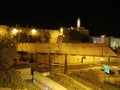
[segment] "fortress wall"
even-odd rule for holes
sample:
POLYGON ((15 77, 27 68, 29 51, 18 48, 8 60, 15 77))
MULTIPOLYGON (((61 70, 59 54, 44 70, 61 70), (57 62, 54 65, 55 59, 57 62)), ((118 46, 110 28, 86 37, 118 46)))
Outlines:
POLYGON ((50 43, 56 43, 57 42, 57 38, 59 34, 59 31, 57 30, 50 30, 49 34, 50 32, 50 43))
POLYGON ((23 79, 23 80, 32 79, 31 70, 31 68, 22 68, 24 69, 19 69, 16 71, 20 71, 21 75, 23 79))
MULTIPOLYGON (((36 60, 38 64, 43 63, 48 64, 49 59, 49 55, 47 54, 50 54, 50 58, 52 62, 52 63, 57 62, 61 63, 59 64, 64 64, 65 56, 65 52, 68 52, 67 56, 68 64, 100 64, 101 62, 101 56, 102 58, 101 51, 101 47, 98 47, 96 44, 95 46, 92 44, 88 44, 88 46, 84 44, 80 44, 76 43, 74 44, 66 43, 68 44, 62 43, 57 44, 51 43, 52 44, 46 43, 39 43, 35 44, 29 43, 31 44, 27 43, 21 43, 23 44, 19 44, 17 50, 20 51, 25 51, 29 53, 33 53, 34 55, 33 59, 34 58, 36 60), (96 51, 96 54, 98 53, 98 55, 90 55, 88 54, 94 54, 96 51), (82 60, 83 56, 87 57, 86 58, 82 60), (58 53, 57 52, 59 53, 59 49, 61 54, 56 54, 58 53), (75 53, 77 54, 74 54, 75 53)), ((109 52, 114 55, 114 54, 109 48, 105 47, 104 48, 104 52, 103 54, 107 56, 104 56, 104 62, 108 62, 108 58, 107 53, 109 53, 109 52)), ((110 61, 116 60, 119 58, 114 57, 110 57, 110 61)))
MULTIPOLYGON (((74 65, 78 64, 76 65, 89 64, 101 64, 101 57, 93 56, 86 56, 86 59, 83 59, 83 63, 82 61, 82 57, 84 56, 74 56, 68 55, 67 57, 67 61, 69 65, 74 65)), ((64 65, 65 59, 65 55, 51 55, 51 59, 52 63, 56 63, 56 62, 62 65, 64 65)), ((39 55, 39 57, 38 62, 42 64, 43 63, 47 65, 49 64, 47 63, 49 63, 47 58, 49 57, 47 55, 41 56, 43 55, 39 55)), ((114 57, 110 57, 110 62, 114 62, 116 60, 120 60, 118 58, 114 57)), ((102 62, 107 63, 108 63, 108 57, 104 57, 104 61, 102 62)))

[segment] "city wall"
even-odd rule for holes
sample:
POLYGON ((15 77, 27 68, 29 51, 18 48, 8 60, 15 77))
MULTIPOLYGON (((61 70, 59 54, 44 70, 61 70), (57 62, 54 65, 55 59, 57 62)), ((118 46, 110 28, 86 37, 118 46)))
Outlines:
POLYGON ((114 56, 106 54, 107 51, 108 54, 108 52, 112 54, 114 52, 108 50, 104 53, 105 55, 103 57, 103 62, 102 59, 101 48, 97 47, 99 48, 95 47, 96 48, 98 49, 98 53, 99 54, 94 54, 97 53, 97 50, 96 49, 94 50, 88 50, 83 47, 80 48, 80 47, 80 45, 76 43, 73 45, 74 44, 69 44, 70 47, 65 46, 65 44, 57 44, 41 43, 37 44, 27 43, 22 43, 17 46, 17 50, 20 51, 28 52, 28 55, 27 53, 29 60, 31 57, 31 53, 33 54, 33 58, 38 65, 42 64, 47 65, 49 64, 49 59, 51 59, 52 63, 58 63, 62 65, 64 65, 65 61, 65 54, 67 54, 67 61, 69 65, 73 65, 78 64, 78 65, 87 64, 101 64, 101 62, 109 63, 115 61, 119 59, 119 57, 112 55, 114 56), (77 48, 75 50, 73 47, 73 46, 77 48), (73 51, 69 50, 72 49, 73 51), (71 48, 69 49, 66 48, 71 48), (67 53, 64 52, 69 52, 67 53), (80 51, 78 50, 80 49, 80 51), (88 51, 85 51, 86 50, 88 51))

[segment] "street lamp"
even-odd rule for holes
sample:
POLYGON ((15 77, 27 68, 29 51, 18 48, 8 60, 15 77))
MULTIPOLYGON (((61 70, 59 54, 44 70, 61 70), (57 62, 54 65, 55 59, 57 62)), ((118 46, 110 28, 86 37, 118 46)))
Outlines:
POLYGON ((37 34, 37 30, 36 29, 32 29, 31 32, 32 35, 36 35, 37 34))
POLYGON ((15 35, 18 33, 18 29, 14 28, 12 33, 15 35))
POLYGON ((110 54, 108 54, 108 63, 110 63, 110 54))
POLYGON ((105 39, 105 35, 101 35, 101 42, 104 43, 105 39))
POLYGON ((103 54, 103 45, 105 40, 103 39, 105 39, 105 35, 101 35, 102 48, 102 55, 101 60, 101 64, 102 66, 104 61, 103 54))
POLYGON ((15 35, 19 34, 18 35, 17 41, 19 42, 20 40, 20 34, 22 31, 23 30, 19 30, 15 28, 12 30, 12 34, 15 35))
POLYGON ((63 35, 63 28, 61 26, 59 35, 63 35))

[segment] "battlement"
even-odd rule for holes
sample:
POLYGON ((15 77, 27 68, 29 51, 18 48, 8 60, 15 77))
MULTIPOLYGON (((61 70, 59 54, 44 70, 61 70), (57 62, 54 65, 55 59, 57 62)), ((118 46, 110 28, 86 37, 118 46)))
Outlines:
POLYGON ((116 54, 106 45, 101 44, 85 43, 21 43, 17 45, 17 51, 23 51, 33 53, 37 52, 35 53, 58 53, 67 54, 71 54, 86 55, 101 56, 101 55, 103 51, 103 56, 108 56, 109 53, 111 56, 116 56, 116 54))

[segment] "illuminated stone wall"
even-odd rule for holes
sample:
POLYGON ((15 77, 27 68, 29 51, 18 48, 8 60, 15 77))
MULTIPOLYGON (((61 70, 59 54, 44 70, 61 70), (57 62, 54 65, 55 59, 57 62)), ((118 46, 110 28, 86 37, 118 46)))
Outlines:
POLYGON ((104 38, 104 42, 102 42, 102 38, 100 37, 93 37, 93 43, 104 43, 109 46, 113 49, 115 49, 119 47, 120 47, 120 38, 110 37, 106 37, 104 38))
MULTIPOLYGON (((90 64, 96 64, 100 65, 101 63, 101 57, 99 56, 85 56, 87 58, 83 59, 82 58, 83 56, 77 55, 79 56, 75 55, 77 56, 67 55, 67 61, 68 65, 83 65, 87 64, 85 65, 90 64)), ((44 55, 37 54, 37 57, 40 57, 38 58, 37 59, 37 63, 36 61, 37 65, 40 65, 42 67, 43 65, 43 67, 48 65, 49 64, 49 60, 47 59, 49 59, 48 54, 44 55)), ((59 64, 64 66, 65 60, 65 55, 60 55, 54 54, 50 56, 51 58, 50 57, 52 64, 56 63, 60 63, 59 64)), ((120 59, 120 57, 109 57, 110 59, 110 61, 108 61, 108 57, 103 57, 104 60, 103 61, 104 64, 106 64, 116 61, 120 59)))
POLYGON ((19 69, 16 71, 20 71, 22 79, 25 80, 32 79, 31 70, 31 68, 22 68, 24 69, 19 69))
POLYGON ((55 53, 70 54, 74 54, 83 55, 81 56, 85 55, 90 56, 92 55, 97 56, 101 56, 103 53, 103 56, 108 56, 110 53, 110 56, 116 56, 116 55, 108 46, 104 44, 100 44, 86 43, 34 43, 36 44, 32 43, 21 43, 17 45, 17 51, 25 51, 31 53, 55 53))
POLYGON ((115 59, 111 58, 112 57, 117 55, 108 47, 99 45, 100 44, 89 44, 91 43, 86 44, 78 43, 80 44, 76 43, 68 43, 70 44, 66 43, 67 44, 63 43, 59 44, 55 43, 57 44, 50 43, 52 44, 44 43, 39 43, 35 44, 29 43, 22 43, 18 45, 17 50, 20 51, 24 51, 29 53, 33 53, 34 55, 34 59, 35 59, 37 64, 44 64, 48 65, 49 57, 48 53, 49 55, 50 53, 50 58, 52 62, 53 63, 57 62, 61 64, 64 64, 65 60, 65 54, 67 54, 67 58, 68 64, 99 64, 101 63, 102 51, 103 49, 103 52, 104 62, 108 62, 108 57, 110 57, 111 59, 111 61, 115 59), (85 58, 82 57, 86 56, 85 57, 85 58))
POLYGON ((120 38, 113 38, 112 36, 110 44, 113 49, 115 49, 119 47, 120 47, 120 38))

